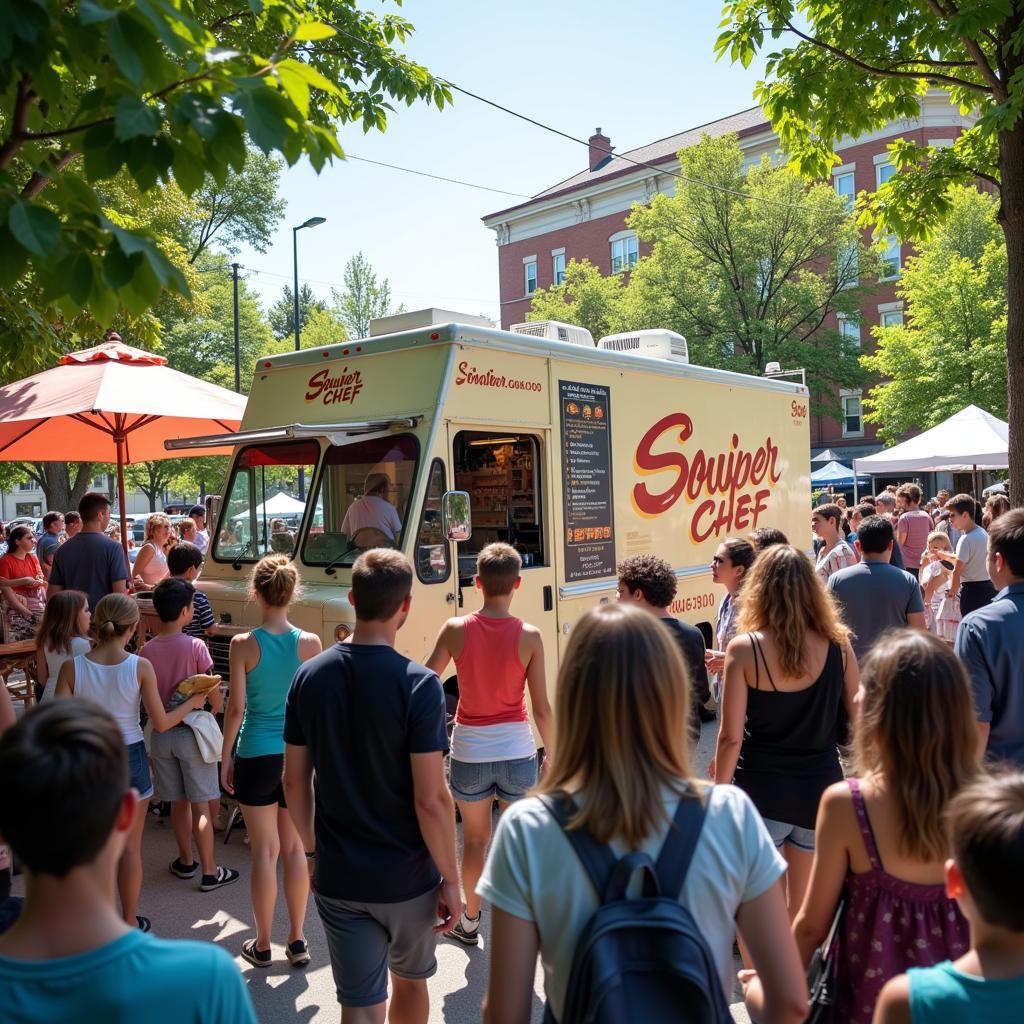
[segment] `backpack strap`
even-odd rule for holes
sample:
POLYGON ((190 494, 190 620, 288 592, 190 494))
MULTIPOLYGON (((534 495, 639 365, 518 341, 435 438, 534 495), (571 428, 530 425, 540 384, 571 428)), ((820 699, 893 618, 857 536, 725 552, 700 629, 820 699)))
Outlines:
POLYGON ((586 829, 566 827, 578 809, 572 798, 565 793, 540 795, 539 799, 559 825, 583 866, 598 895, 599 900, 604 900, 608 883, 619 860, 608 846, 597 842, 586 829))
POLYGON ((656 872, 663 896, 673 899, 678 898, 699 840, 705 817, 705 805, 698 792, 684 795, 679 801, 673 821, 656 862, 656 872))

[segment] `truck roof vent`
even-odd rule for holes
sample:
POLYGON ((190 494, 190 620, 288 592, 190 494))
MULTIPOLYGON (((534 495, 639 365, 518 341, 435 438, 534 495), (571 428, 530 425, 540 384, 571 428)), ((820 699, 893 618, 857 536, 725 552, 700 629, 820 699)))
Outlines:
POLYGON ((585 328, 556 321, 542 320, 515 324, 509 329, 515 333, 592 348, 594 347, 594 341, 590 332, 585 328))
POLYGON ((621 333, 601 338, 597 344, 598 350, 640 355, 652 358, 659 358, 684 363, 689 363, 688 347, 685 338, 679 334, 665 329, 655 329, 621 333))

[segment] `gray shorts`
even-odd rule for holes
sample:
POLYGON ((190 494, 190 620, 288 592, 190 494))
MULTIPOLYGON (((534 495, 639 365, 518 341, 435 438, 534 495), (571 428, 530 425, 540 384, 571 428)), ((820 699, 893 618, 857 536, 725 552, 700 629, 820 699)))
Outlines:
POLYGON ((388 970, 403 979, 426 979, 434 975, 437 969, 436 952, 437 937, 432 930, 437 923, 438 891, 434 887, 425 894, 407 901, 394 903, 366 903, 335 899, 315 893, 315 900, 325 933, 339 1002, 342 1006, 355 1007, 372 1006, 386 1002, 388 991, 388 970))
POLYGON ((151 756, 153 765, 155 793, 159 800, 166 801, 189 800, 195 804, 220 798, 218 764, 203 761, 192 729, 185 725, 180 725, 162 733, 153 731, 151 738, 151 756))
POLYGON ((815 831, 813 830, 772 819, 764 818, 764 822, 775 847, 780 850, 784 844, 788 843, 800 851, 813 853, 815 849, 815 831))

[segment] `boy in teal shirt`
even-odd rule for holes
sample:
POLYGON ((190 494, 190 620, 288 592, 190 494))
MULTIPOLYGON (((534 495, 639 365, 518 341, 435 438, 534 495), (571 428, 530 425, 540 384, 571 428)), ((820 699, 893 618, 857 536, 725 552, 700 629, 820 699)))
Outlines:
POLYGON ((1024 843, 1024 772, 985 778, 963 790, 950 803, 949 814, 954 858, 946 862, 947 895, 956 899, 971 928, 972 949, 954 963, 945 961, 932 967, 912 969, 888 982, 880 994, 872 1024, 960 1024, 973 1020, 998 1022, 1019 1019, 1024 1005, 1024 843))
POLYGON ((139 794, 129 788, 127 753, 115 720, 102 708, 82 699, 55 700, 30 711, 0 739, 0 832, 25 867, 26 901, 19 920, 0 939, 0 1016, 6 1024, 37 1024, 41 1021, 102 1021, 144 1019, 149 1024, 257 1024, 242 976, 227 953, 210 943, 163 940, 129 927, 119 917, 114 900, 117 865, 133 820, 139 794))

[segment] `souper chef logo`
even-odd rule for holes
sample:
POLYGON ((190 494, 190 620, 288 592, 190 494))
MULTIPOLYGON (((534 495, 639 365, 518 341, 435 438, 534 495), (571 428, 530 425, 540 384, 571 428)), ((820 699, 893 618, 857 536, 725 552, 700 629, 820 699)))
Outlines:
POLYGON ((632 488, 631 500, 638 513, 647 518, 655 518, 670 511, 683 496, 694 508, 689 523, 689 535, 696 542, 702 542, 713 536, 755 529, 767 507, 768 500, 781 475, 777 468, 778 448, 769 436, 756 448, 749 450, 742 445, 738 434, 733 434, 727 451, 716 452, 688 446, 694 434, 693 422, 687 414, 679 412, 664 416, 643 435, 634 454, 634 469, 641 477, 657 474, 659 483, 669 478, 668 485, 657 489, 641 481, 632 488))
POLYGON ((345 366, 338 370, 332 370, 326 367, 313 374, 309 379, 307 385, 308 389, 304 397, 308 403, 319 399, 324 405, 343 404, 352 404, 363 389, 364 383, 360 370, 351 370, 345 366))

